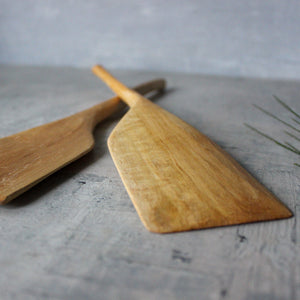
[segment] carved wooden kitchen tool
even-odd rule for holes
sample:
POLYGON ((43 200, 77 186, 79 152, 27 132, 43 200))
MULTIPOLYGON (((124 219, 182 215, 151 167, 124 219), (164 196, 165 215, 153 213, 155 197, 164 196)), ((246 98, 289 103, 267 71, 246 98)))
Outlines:
POLYGON ((111 89, 129 105, 130 109, 114 129, 108 140, 109 149, 124 184, 143 223, 150 231, 164 233, 244 223, 278 219, 291 217, 292 213, 228 154, 203 134, 180 119, 156 105, 118 81, 103 68, 95 65, 93 72, 109 85, 111 89))
MULTIPOLYGON (((4 204, 8 202, 59 169, 82 156, 91 150, 94 145, 94 139, 92 133, 95 126, 101 121, 109 116, 121 107, 119 98, 115 97, 86 110, 66 118, 37 127, 0 139, 0 204, 4 204)), ((134 89, 144 94, 156 90, 163 90, 166 81, 158 79, 141 85, 134 89)))

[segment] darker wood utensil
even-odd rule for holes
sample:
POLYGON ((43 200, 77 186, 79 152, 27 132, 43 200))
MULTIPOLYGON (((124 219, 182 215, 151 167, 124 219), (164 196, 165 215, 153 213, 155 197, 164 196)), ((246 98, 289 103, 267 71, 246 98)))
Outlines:
MULTIPOLYGON (((30 188, 45 178, 68 164, 81 157, 92 149, 94 144, 93 130, 97 124, 115 112, 121 107, 119 98, 115 97, 91 108, 78 113, 66 118, 37 127, 0 139, 0 204, 5 204, 30 188)), ((161 79, 145 83, 135 88, 138 91, 144 94, 152 91, 164 89, 165 81, 161 79)))

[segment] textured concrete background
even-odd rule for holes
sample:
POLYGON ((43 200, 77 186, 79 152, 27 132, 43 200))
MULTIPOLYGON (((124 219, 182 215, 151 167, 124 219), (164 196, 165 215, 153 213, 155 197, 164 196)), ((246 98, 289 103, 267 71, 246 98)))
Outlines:
MULTIPOLYGON (((213 139, 243 165, 293 211, 295 216, 286 220, 249 224, 163 235, 150 233, 142 225, 113 163, 106 144, 110 132, 118 122, 118 118, 112 118, 100 124, 95 131, 95 149, 79 160, 57 172, 6 206, 0 206, 0 300, 6 300, 178 300, 223 300, 232 299, 255 300, 289 300, 300 299, 300 226, 299 217, 300 173, 294 162, 299 162, 298 156, 276 145, 242 125, 247 122, 284 142, 288 137, 284 133, 285 126, 258 111, 250 105, 256 102, 288 121, 292 115, 271 98, 272 93, 284 98, 290 106, 299 111, 299 82, 293 81, 246 79, 211 76, 133 71, 119 71, 113 73, 127 84, 132 85, 159 76, 167 79, 169 90, 164 96, 157 99, 157 104, 180 117, 213 139)), ((113 95, 88 69, 21 67, 2 67, 0 71, 1 78, 0 91, 1 106, 0 113, 0 137, 7 135, 63 117, 107 99, 113 95)), ((296 146, 295 140, 288 140, 296 146)))
POLYGON ((109 68, 178 71, 236 76, 287 78, 300 78, 300 0, 284 1, 278 0, 262 1, 258 0, 246 1, 188 0, 184 1, 174 0, 161 1, 157 0, 146 1, 130 0, 123 1, 117 0, 88 1, 70 0, 60 1, 24 0, 0 0, 0 63, 13 64, 90 66, 97 62, 105 65, 109 68))

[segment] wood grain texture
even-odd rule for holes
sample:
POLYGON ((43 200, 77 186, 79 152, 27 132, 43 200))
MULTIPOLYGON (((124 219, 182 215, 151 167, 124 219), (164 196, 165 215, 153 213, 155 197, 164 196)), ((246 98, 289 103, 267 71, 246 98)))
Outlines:
POLYGON ((287 208, 245 170, 230 156, 217 145, 200 132, 177 117, 154 104, 134 91, 130 90, 118 82, 102 67, 96 66, 92 69, 95 74, 100 76, 131 108, 116 127, 109 138, 108 143, 111 154, 122 179, 127 190, 144 225, 151 231, 159 233, 165 233, 261 221, 272 220, 292 217, 291 211, 287 208))
MULTIPOLYGON (((223 227, 172 234, 153 234, 145 229, 138 216, 112 160, 106 144, 107 138, 119 121, 119 115, 109 119, 94 129, 95 145, 93 150, 75 163, 70 164, 6 205, 0 206, 0 300, 62 300, 105 300, 110 299, 133 300, 183 300, 225 300, 229 299, 262 300, 283 300, 300 299, 300 221, 300 175, 299 168, 293 165, 297 156, 275 145, 243 126, 243 121, 252 124, 281 140, 285 137, 282 125, 258 112, 251 104, 256 103, 282 117, 282 107, 273 103, 272 94, 279 96, 295 110, 300 111, 299 92, 300 82, 296 81, 235 78, 190 74, 170 73, 159 73, 160 77, 167 78, 169 89, 155 103, 184 120, 216 142, 257 178, 294 212, 294 217, 282 220, 223 227)), ((108 99, 114 95, 87 69, 77 69, 65 67, 40 67, 0 66, 0 138, 20 131, 59 119, 99 103, 100 99, 108 99)), ((114 70, 114 74, 129 86, 155 78, 158 72, 114 70)))
MULTIPOLYGON (((93 128, 100 122, 115 112, 121 107, 119 98, 115 97, 86 110, 66 118, 37 127, 0 139, 0 204, 5 204, 33 186, 48 176, 70 163, 89 152, 94 147, 93 128)), ((144 93, 163 89, 165 84, 164 80, 155 80, 136 87, 136 89, 144 93)))

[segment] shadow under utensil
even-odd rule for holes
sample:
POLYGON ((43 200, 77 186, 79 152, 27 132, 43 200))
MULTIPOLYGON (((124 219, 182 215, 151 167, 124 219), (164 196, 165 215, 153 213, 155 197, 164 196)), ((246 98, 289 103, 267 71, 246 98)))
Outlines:
POLYGON ((101 123, 101 126, 98 126, 97 130, 97 140, 94 148, 89 152, 80 158, 57 171, 43 180, 39 183, 4 206, 7 208, 16 208, 28 205, 39 200, 43 198, 43 196, 55 189, 72 178, 85 169, 90 165, 94 163, 98 160, 103 156, 105 152, 105 148, 102 146, 96 146, 96 143, 99 145, 105 145, 105 132, 112 122, 112 120, 108 120, 101 123))
MULTIPOLYGON (((95 162, 101 158, 108 151, 106 146, 107 132, 111 125, 121 118, 125 114, 128 108, 124 103, 124 107, 107 119, 97 125, 94 131, 95 144, 93 149, 82 157, 71 163, 47 177, 39 183, 34 186, 30 189, 8 203, 2 208, 10 209, 14 209, 29 205, 37 201, 41 200, 43 196, 69 180, 95 162)), ((174 91, 170 89, 166 91, 161 91, 149 94, 147 98, 155 102, 159 99, 163 98, 163 94, 174 91)))

